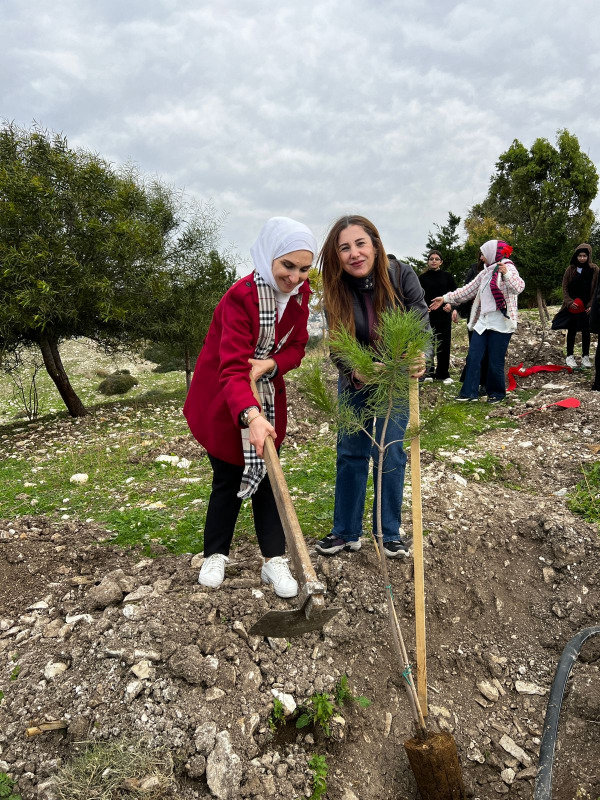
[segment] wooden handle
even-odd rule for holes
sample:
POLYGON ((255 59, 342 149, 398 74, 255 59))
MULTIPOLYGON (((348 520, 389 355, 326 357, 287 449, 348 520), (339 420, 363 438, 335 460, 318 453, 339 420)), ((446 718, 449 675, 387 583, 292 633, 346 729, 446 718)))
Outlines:
MULTIPOLYGON (((294 570, 301 587, 318 580, 310 558, 308 550, 291 498, 279 459, 273 438, 269 436, 265 439, 263 455, 281 521, 294 570)), ((317 611, 324 607, 323 595, 313 593, 309 598, 311 611, 317 611)), ((260 401, 255 381, 251 376, 250 382, 253 393, 260 406, 260 401)))
POLYGON ((417 680, 417 691, 423 716, 427 716, 427 679, 426 656, 425 603, 424 580, 423 539, 421 484, 420 451, 420 444, 419 427, 420 423, 419 404, 419 384, 417 379, 411 379, 409 392, 410 424, 416 431, 416 435, 411 439, 411 475, 412 497, 413 545, 415 592, 415 605, 417 680))

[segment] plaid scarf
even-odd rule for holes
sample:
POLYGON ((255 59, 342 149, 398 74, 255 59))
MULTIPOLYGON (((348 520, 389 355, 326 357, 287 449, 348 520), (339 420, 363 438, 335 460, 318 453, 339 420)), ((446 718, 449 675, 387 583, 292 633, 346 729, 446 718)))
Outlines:
MULTIPOLYGON (((293 327, 285 334, 274 350, 275 334, 275 327, 277 319, 277 308, 274 290, 255 271, 254 278, 258 293, 259 307, 259 333, 254 355, 255 359, 265 359, 279 351, 292 333, 293 327)), ((241 430, 242 443, 245 466, 237 497, 248 500, 256 491, 260 483, 266 474, 266 466, 264 460, 258 456, 254 447, 250 442, 250 432, 248 427, 241 430)), ((275 370, 262 376, 257 382, 258 395, 263 414, 270 423, 275 427, 275 399, 273 385, 271 379, 277 371, 276 367, 275 370)), ((302 305, 302 296, 298 293, 295 297, 298 303, 302 305)))
POLYGON ((504 316, 508 317, 506 300, 503 293, 498 286, 499 268, 499 263, 495 269, 489 284, 490 289, 496 305, 497 310, 501 311, 504 316))

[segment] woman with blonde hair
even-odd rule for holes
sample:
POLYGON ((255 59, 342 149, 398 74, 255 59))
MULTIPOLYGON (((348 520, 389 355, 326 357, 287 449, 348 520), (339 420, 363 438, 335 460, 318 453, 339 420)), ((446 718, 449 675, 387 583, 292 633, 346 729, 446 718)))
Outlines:
MULTIPOLYGON (((362 345, 376 345, 378 320, 382 312, 391 308, 414 309, 422 316, 425 325, 429 328, 427 308, 418 278, 410 266, 388 258, 377 229, 365 216, 354 215, 342 217, 331 227, 319 256, 319 263, 323 278, 324 303, 330 331, 343 327, 352 333, 362 345)), ((382 479, 382 519, 384 551, 389 558, 406 557, 409 552, 401 525, 401 514, 406 457, 403 441, 408 420, 406 410, 394 412, 386 433, 387 446, 383 468, 379 470, 371 439, 363 432, 349 434, 343 433, 338 436, 334 518, 332 532, 316 545, 316 550, 327 556, 343 551, 358 551, 361 546, 362 525, 370 460, 373 454, 373 471, 375 486, 382 479)), ((338 393, 358 410, 365 408, 369 390, 362 381, 362 375, 339 364, 338 393)), ((422 363, 414 369, 413 377, 419 377, 425 373, 425 357, 422 363)), ((375 418, 376 436, 381 434, 383 419, 375 418)))

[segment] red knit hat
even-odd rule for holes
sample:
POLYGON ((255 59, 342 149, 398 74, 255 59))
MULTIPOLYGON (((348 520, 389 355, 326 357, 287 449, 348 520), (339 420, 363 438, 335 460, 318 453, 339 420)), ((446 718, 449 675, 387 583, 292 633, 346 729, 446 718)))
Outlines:
POLYGON ((577 314, 581 313, 585 311, 585 305, 580 298, 575 298, 572 305, 569 306, 569 311, 572 313, 577 314), (573 308, 574 305, 577 308, 573 308))

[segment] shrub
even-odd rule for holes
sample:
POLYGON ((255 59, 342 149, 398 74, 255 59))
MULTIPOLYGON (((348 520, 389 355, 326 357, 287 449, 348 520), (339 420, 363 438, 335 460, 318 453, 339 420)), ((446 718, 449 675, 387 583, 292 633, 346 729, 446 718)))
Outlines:
POLYGON ((138 384, 138 380, 126 370, 122 370, 113 373, 103 380, 98 387, 98 392, 106 396, 125 394, 134 386, 138 384))

